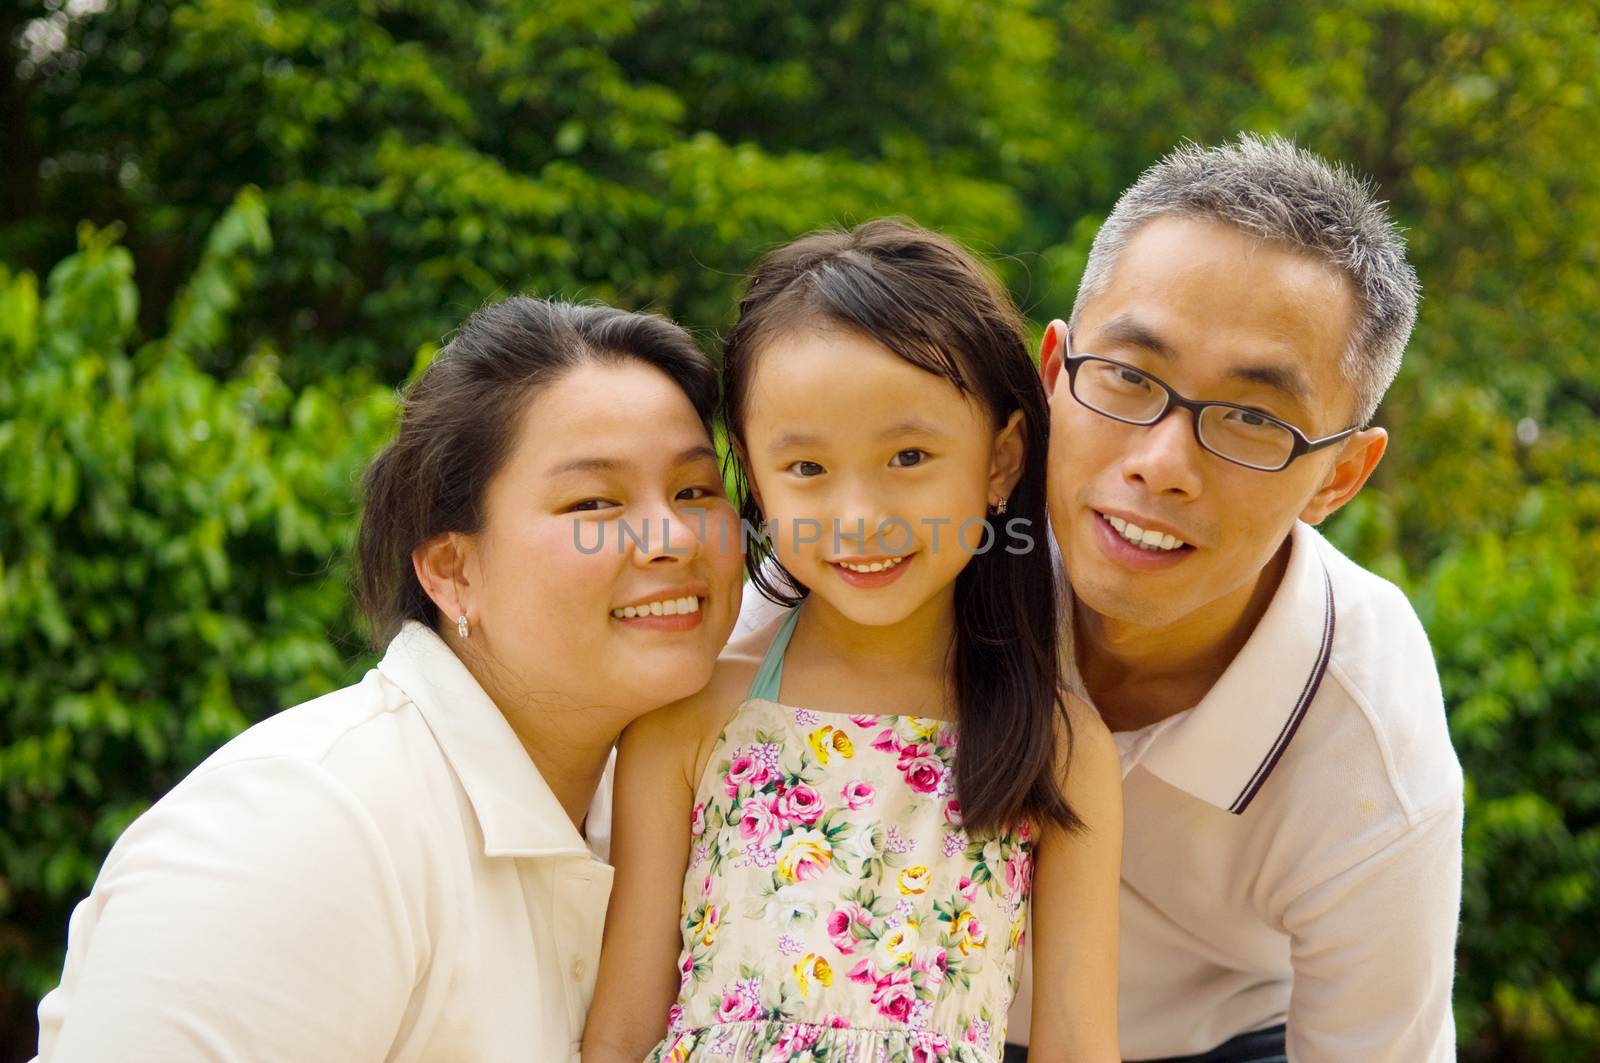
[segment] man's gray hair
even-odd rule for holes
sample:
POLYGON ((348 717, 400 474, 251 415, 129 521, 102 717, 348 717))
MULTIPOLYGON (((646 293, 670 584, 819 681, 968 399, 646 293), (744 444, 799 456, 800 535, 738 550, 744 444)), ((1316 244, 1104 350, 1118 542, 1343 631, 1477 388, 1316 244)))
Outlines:
POLYGON ((1399 370, 1403 351, 1415 322, 1420 291, 1417 275, 1405 258, 1405 242, 1370 183, 1343 166, 1331 164, 1282 137, 1243 134, 1230 144, 1208 147, 1185 143, 1152 166, 1120 197, 1093 242, 1071 316, 1074 326, 1086 302, 1105 288, 1118 257, 1134 233, 1146 222, 1167 216, 1217 220, 1337 265, 1350 280, 1358 302, 1358 315, 1341 366, 1356 395, 1358 423, 1367 424, 1399 370))

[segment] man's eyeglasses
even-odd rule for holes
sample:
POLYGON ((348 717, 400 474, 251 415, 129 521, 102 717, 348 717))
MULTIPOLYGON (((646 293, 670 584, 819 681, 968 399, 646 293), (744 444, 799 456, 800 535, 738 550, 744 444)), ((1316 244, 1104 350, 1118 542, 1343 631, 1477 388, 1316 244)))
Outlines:
POLYGON ((1319 439, 1310 439, 1298 428, 1252 408, 1229 403, 1191 401, 1155 376, 1125 363, 1091 354, 1073 355, 1069 346, 1065 362, 1072 395, 1082 405, 1109 418, 1132 425, 1150 426, 1159 422, 1176 407, 1190 411, 1196 441, 1206 451, 1231 462, 1260 471, 1280 471, 1301 455, 1342 441, 1358 430, 1358 425, 1319 439))

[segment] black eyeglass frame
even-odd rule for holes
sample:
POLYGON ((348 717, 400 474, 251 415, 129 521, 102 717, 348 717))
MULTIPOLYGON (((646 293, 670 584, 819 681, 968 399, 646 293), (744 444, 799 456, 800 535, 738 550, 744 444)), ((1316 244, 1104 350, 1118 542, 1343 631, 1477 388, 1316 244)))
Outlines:
POLYGON ((1191 400, 1182 395, 1164 381, 1141 368, 1107 357, 1090 353, 1073 355, 1069 340, 1063 363, 1069 377, 1069 387, 1074 399, 1086 408, 1111 420, 1137 426, 1148 427, 1157 424, 1178 407, 1191 413, 1191 424, 1196 443, 1208 453, 1242 467, 1263 472, 1281 472, 1300 456, 1345 440, 1361 428, 1357 425, 1318 439, 1312 439, 1297 427, 1255 408, 1227 402, 1191 400), (1238 410, 1261 418, 1288 431, 1294 439, 1290 452, 1281 465, 1268 467, 1252 464, 1218 452, 1203 440, 1200 427, 1201 415, 1209 407, 1238 410), (1090 404, 1078 396, 1076 386, 1077 369, 1089 360, 1108 363, 1138 374, 1154 383, 1165 392, 1166 402, 1153 418, 1137 420, 1112 414, 1090 404))

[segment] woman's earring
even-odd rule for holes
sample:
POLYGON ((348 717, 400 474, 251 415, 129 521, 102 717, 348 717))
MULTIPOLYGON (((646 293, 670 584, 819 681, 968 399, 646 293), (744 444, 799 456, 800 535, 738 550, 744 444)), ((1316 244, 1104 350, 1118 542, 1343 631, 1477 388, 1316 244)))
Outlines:
POLYGON ((1003 497, 998 501, 993 508, 994 515, 1003 515, 1006 513, 1008 500, 1003 497))
POLYGON ((468 620, 465 614, 458 616, 457 625, 458 636, 463 639, 468 639, 470 636, 470 628, 468 620))

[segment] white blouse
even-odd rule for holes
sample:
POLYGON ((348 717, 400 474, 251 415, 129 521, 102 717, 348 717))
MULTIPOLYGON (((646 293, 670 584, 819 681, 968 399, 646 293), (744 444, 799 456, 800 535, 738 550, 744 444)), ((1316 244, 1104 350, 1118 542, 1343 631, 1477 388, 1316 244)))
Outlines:
POLYGON ((609 829, 609 769, 587 823, 588 844, 574 827, 505 719, 450 649, 426 626, 409 622, 362 682, 276 715, 229 742, 127 829, 111 852, 90 895, 72 914, 63 980, 40 1004, 40 1061, 428 1061, 577 1061, 584 1017, 591 999, 612 870, 603 860, 609 829))

